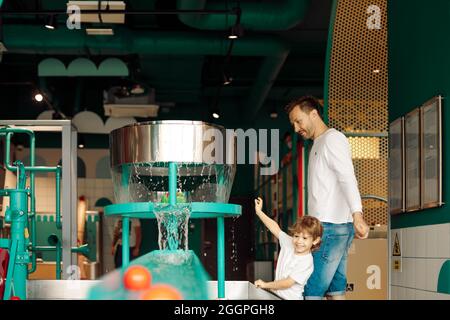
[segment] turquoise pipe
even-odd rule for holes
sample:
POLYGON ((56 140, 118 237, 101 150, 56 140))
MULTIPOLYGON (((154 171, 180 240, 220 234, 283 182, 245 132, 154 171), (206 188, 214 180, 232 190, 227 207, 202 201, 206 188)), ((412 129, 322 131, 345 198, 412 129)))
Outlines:
POLYGON ((62 229, 61 217, 60 202, 60 194, 61 186, 60 188, 61 174, 61 166, 57 166, 56 177, 56 225, 57 229, 62 229))
MULTIPOLYGON (((89 255, 89 248, 88 244, 84 244, 84 245, 77 247, 72 247, 71 250, 72 253, 79 253, 85 256, 89 255)), ((55 251, 56 249, 57 242, 56 244, 48 246, 36 246, 36 251, 43 252, 55 251)))
POLYGON ((56 245, 56 278, 57 280, 61 280, 61 258, 62 252, 61 247, 61 243, 59 240, 56 245))
POLYGON ((224 228, 225 230, 225 224, 224 217, 218 217, 217 220, 217 266, 218 274, 217 272, 218 290, 218 298, 221 299, 225 298, 225 233, 224 228))
MULTIPOLYGON (((13 133, 24 133, 28 135, 30 140, 30 165, 33 167, 35 164, 35 135, 33 131, 29 129, 21 128, 16 128, 6 127, 4 128, 0 128, 0 132, 7 133, 6 138, 6 143, 5 162, 7 170, 13 171, 17 169, 16 167, 10 165, 10 149, 11 151, 10 143, 13 133)), ((30 204, 29 221, 31 237, 31 250, 32 254, 31 261, 31 269, 27 272, 32 273, 36 271, 36 254, 33 249, 33 247, 36 242, 36 226, 35 203, 35 173, 31 171, 30 176, 30 204)))
MULTIPOLYGON (((122 216, 122 272, 126 269, 129 264, 130 259, 129 252, 130 254, 129 245, 129 217, 122 216)), ((121 188, 128 188, 129 184, 129 173, 130 169, 128 164, 122 165, 121 188)))
POLYGON ((56 261, 55 265, 56 279, 59 280, 61 279, 61 253, 62 255, 61 248, 61 242, 57 235, 55 234, 51 234, 48 238, 48 242, 56 251, 56 261))
POLYGON ((174 162, 169 162, 169 204, 173 206, 174 205, 176 204, 177 183, 177 164, 174 162))
MULTIPOLYGON (((84 30, 68 30, 61 28, 54 30, 50 33, 40 26, 22 25, 5 25, 4 30, 4 42, 10 53, 57 54, 85 55, 86 49, 93 55, 125 55, 130 54, 165 55, 225 55, 230 45, 230 40, 210 34, 196 34, 180 32, 168 33, 141 31, 131 31, 124 27, 114 27, 114 38, 103 38, 86 36, 84 30)), ((266 35, 262 36, 254 35, 234 41, 232 53, 235 56, 263 56, 264 60, 248 97, 244 102, 245 116, 250 119, 257 114, 266 98, 290 51, 289 45, 278 37, 266 35)))
POLYGON ((26 172, 23 163, 20 161, 15 161, 16 166, 17 170, 17 174, 18 182, 16 188, 18 189, 22 189, 22 190, 26 189, 26 172))
POLYGON ((35 198, 35 172, 56 172, 56 187, 57 191, 56 202, 56 225, 58 229, 62 229, 60 206, 60 186, 61 168, 60 166, 52 167, 35 166, 35 135, 32 130, 24 128, 6 127, 0 129, 0 133, 6 133, 6 141, 5 164, 6 168, 11 171, 16 171, 18 167, 10 165, 11 136, 15 133, 23 133, 29 135, 30 141, 30 167, 24 167, 25 171, 30 171, 30 205, 31 207, 29 215, 30 219, 30 223, 32 262, 29 272, 30 273, 36 272, 36 254, 34 248, 36 241, 36 231, 35 198))
POLYGON ((90 249, 88 244, 85 244, 77 247, 73 247, 71 248, 71 252, 75 253, 79 253, 85 256, 86 257, 88 257, 90 252, 90 249))
POLYGON ((123 216, 122 219, 122 270, 125 270, 129 264, 130 259, 129 240, 129 232, 130 224, 129 217, 123 216))
POLYGON ((28 265, 29 259, 25 234, 25 229, 27 225, 28 215, 28 190, 21 189, 9 190, 10 204, 11 234, 10 239, 12 244, 11 247, 10 263, 8 267, 7 279, 5 288, 4 299, 7 300, 11 297, 12 289, 15 297, 16 296, 23 300, 26 300, 26 284, 28 272, 28 265))
MULTIPOLYGON (((240 22, 245 30, 287 30, 299 24, 304 18, 311 0, 286 0, 284 1, 273 1, 268 3, 254 2, 247 3, 245 2, 239 2, 239 6, 241 10, 240 22)), ((204 14, 198 15, 188 14, 179 14, 178 17, 184 24, 194 28, 208 30, 223 30, 231 27, 236 23, 237 17, 235 14, 226 15, 220 14, 204 14)), ((192 0, 177 0, 177 10, 228 10, 234 7, 238 7, 238 3, 224 0, 220 1, 192 0)))

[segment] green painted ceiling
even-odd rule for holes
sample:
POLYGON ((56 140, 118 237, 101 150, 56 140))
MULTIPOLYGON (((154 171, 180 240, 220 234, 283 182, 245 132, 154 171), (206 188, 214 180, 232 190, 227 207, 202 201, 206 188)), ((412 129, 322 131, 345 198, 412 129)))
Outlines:
POLYGON ((160 111, 159 119, 190 119, 211 121, 211 108, 219 107, 222 115, 216 122, 233 127, 251 126, 258 122, 270 121, 269 111, 275 108, 281 113, 283 105, 293 98, 305 94, 323 95, 325 54, 331 6, 331 0, 247 1, 164 1, 149 1, 141 0, 125 1, 129 10, 226 9, 239 5, 242 10, 241 23, 244 28, 244 37, 234 41, 230 59, 224 59, 230 43, 225 36, 229 30, 223 26, 234 24, 234 16, 226 16, 127 15, 125 25, 114 25, 115 36, 94 37, 85 35, 84 30, 70 30, 65 27, 65 15, 58 16, 59 26, 54 32, 43 27, 45 15, 24 14, 25 11, 65 10, 66 1, 52 0, 33 1, 21 0, 5 0, 1 9, 8 12, 15 11, 21 14, 4 13, 1 27, 0 38, 8 50, 3 56, 0 65, 0 119, 33 119, 40 113, 48 108, 45 104, 38 104, 31 99, 34 88, 45 87, 50 94, 52 105, 69 117, 84 109, 96 112, 103 117, 102 92, 112 86, 125 83, 127 79, 116 77, 53 77, 44 79, 37 77, 37 64, 45 58, 53 57, 63 61, 66 66, 75 59, 81 57, 90 59, 97 64, 109 57, 118 57, 128 65, 131 78, 155 89, 156 100, 165 109, 160 111), (223 68, 233 77, 233 82, 226 87, 221 84, 223 68))

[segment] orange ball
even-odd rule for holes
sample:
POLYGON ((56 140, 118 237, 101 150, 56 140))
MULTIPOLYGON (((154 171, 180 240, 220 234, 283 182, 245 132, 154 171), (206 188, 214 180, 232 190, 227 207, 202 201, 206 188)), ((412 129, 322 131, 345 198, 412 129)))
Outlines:
POLYGON ((175 288, 169 285, 165 284, 156 284, 153 286, 148 290, 144 292, 141 296, 141 300, 181 300, 184 298, 183 297, 179 291, 175 288))
POLYGON ((134 291, 146 290, 146 289, 150 288, 151 284, 152 277, 150 271, 146 268, 142 266, 138 265, 133 265, 135 266, 131 266, 125 271, 123 279, 124 285, 127 290, 134 291))

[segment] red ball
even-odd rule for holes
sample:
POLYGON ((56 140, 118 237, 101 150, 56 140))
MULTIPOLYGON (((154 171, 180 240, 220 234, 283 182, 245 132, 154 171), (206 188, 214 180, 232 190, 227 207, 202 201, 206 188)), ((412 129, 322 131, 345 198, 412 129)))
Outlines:
POLYGON ((140 265, 135 265, 129 267, 125 272, 123 278, 123 282, 126 289, 132 291, 136 291, 145 290, 151 287, 152 275, 148 269, 140 265))
POLYGON ((148 290, 144 292, 140 295, 141 300, 182 300, 183 298, 182 294, 175 288, 169 285, 165 284, 157 284, 153 286, 148 290))
POLYGON ((11 295, 10 300, 21 300, 20 297, 16 296, 12 296, 11 295))

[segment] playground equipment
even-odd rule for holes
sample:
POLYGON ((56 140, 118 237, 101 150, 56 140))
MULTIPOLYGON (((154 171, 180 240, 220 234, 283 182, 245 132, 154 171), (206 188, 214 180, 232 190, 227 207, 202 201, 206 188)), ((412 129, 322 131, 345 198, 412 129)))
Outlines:
MULTIPOLYGON (((4 221, 11 224, 11 233, 10 238, 0 238, 0 248, 9 250, 9 260, 6 272, 6 278, 3 299, 10 299, 14 296, 23 300, 27 298, 27 275, 36 271, 36 251, 56 251, 56 279, 61 279, 62 272, 61 268, 62 242, 54 233, 48 237, 49 246, 36 246, 36 217, 35 172, 51 172, 55 174, 56 184, 56 204, 55 221, 57 229, 63 229, 61 214, 61 182, 62 166, 53 167, 35 166, 35 134, 33 130, 28 128, 10 126, 0 127, 0 136, 5 137, 5 169, 16 173, 17 181, 15 188, 0 190, 0 196, 9 197, 9 206, 5 211, 4 221), (20 161, 15 161, 11 166, 11 139, 14 134, 27 134, 30 142, 30 166, 26 166, 20 161), (26 186, 28 172, 30 180, 28 189, 26 186)), ((68 253, 77 252, 88 254, 87 246, 71 247, 69 242, 68 253)), ((70 228, 69 213, 64 223, 70 228)), ((71 189, 66 187, 66 192, 71 189)))
MULTIPOLYGON (((190 282, 192 286, 206 285, 207 276, 199 260, 192 251, 188 250, 185 230, 188 219, 196 219, 213 218, 217 219, 217 238, 218 298, 225 298, 225 258, 224 219, 241 215, 241 206, 228 203, 236 168, 234 139, 224 142, 226 135, 225 129, 219 126, 197 121, 153 121, 126 126, 111 132, 110 139, 111 168, 116 204, 105 207, 105 215, 110 216, 122 216, 122 255, 123 259, 122 272, 130 265, 128 245, 130 218, 152 219, 158 218, 160 246, 169 250, 157 250, 132 262, 147 266, 150 270, 163 268, 172 271, 162 274, 160 280, 176 279, 179 285, 190 282), (171 260, 177 262, 167 264, 171 260)), ((205 294, 195 296, 195 291, 187 289, 182 292, 187 293, 187 299, 205 298, 205 294)), ((97 287, 93 298, 112 297, 97 287)))

